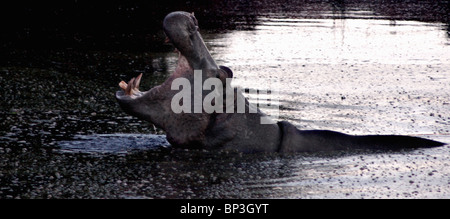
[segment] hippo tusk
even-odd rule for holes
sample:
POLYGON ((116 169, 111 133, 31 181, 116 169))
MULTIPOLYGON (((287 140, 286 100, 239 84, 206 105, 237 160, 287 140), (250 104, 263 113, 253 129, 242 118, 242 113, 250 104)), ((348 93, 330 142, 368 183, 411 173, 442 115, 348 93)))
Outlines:
POLYGON ((140 92, 139 89, 140 82, 143 74, 141 72, 136 78, 132 78, 128 83, 128 85, 125 81, 121 81, 119 84, 119 87, 124 90, 126 95, 131 96, 136 94, 140 92))

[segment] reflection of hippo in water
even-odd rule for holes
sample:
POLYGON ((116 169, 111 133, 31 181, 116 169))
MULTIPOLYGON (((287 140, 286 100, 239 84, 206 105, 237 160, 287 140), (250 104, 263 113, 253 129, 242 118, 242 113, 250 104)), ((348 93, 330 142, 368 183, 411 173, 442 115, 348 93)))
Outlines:
MULTIPOLYGON (((174 73, 162 84, 144 92, 138 90, 140 80, 142 75, 132 79, 128 84, 122 81, 119 85, 124 90, 116 92, 116 97, 122 109, 126 112, 141 119, 147 120, 166 131, 168 141, 175 147, 183 147, 215 149, 234 149, 245 152, 285 152, 308 151, 322 151, 371 148, 376 149, 392 149, 441 146, 443 143, 416 137, 402 136, 353 136, 331 131, 301 131, 287 121, 269 124, 261 124, 261 118, 266 116, 245 98, 239 90, 230 87, 226 81, 234 76, 229 68, 217 65, 207 49, 198 30, 197 20, 192 14, 184 12, 172 12, 164 20, 164 30, 170 42, 175 46, 179 53, 178 64, 174 73), (179 113, 173 110, 173 99, 181 93, 177 90, 180 87, 173 82, 180 78, 184 78, 188 83, 195 84, 194 70, 201 70, 201 83, 213 78, 221 83, 223 93, 221 93, 223 99, 232 92, 232 100, 234 108, 240 100, 244 100, 246 109, 244 113, 237 113, 236 109, 231 113, 227 110, 220 112, 207 112, 203 109, 195 111, 195 103, 189 103, 188 108, 193 109, 179 113), (254 113, 249 112, 252 108, 254 113)), ((189 95, 177 102, 187 105, 186 100, 204 99, 215 91, 206 89, 196 90, 195 86, 190 86, 189 95)))

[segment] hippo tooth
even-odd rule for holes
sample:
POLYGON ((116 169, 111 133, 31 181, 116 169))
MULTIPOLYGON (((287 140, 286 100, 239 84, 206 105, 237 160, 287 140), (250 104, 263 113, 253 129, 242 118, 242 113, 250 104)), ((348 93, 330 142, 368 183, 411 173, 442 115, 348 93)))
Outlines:
POLYGON ((128 83, 128 85, 125 91, 125 94, 127 95, 131 95, 135 92, 133 92, 134 86, 135 78, 132 78, 128 83))
POLYGON ((135 81, 135 88, 138 89, 140 84, 141 79, 143 74, 142 73, 138 75, 135 81))
POLYGON ((125 81, 121 81, 119 84, 119 88, 120 87, 125 91, 126 90, 128 85, 127 84, 125 81))
POLYGON ((125 81, 121 81, 119 84, 119 88, 120 86, 125 92, 125 94, 130 96, 136 94, 140 92, 139 87, 141 79, 143 74, 141 72, 136 78, 132 78, 128 83, 128 85, 125 81))

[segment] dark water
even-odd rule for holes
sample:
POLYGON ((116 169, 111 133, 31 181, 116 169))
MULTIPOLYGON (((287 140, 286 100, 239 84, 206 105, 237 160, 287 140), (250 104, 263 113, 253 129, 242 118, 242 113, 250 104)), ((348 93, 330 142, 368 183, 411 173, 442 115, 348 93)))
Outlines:
POLYGON ((273 154, 244 155, 240 153, 169 149, 165 140, 160 136, 163 132, 152 125, 124 114, 119 108, 114 98, 118 82, 144 73, 142 88, 147 89, 164 81, 176 66, 176 55, 170 45, 165 44, 160 22, 168 12, 176 10, 195 11, 205 41, 219 64, 229 66, 234 72, 236 85, 255 90, 273 82, 279 90, 280 119, 289 121, 304 129, 328 129, 356 134, 397 134, 418 135, 450 143, 450 83, 449 79, 450 55, 448 8, 444 1, 381 1, 327 1, 181 1, 112 3, 108 5, 78 1, 61 3, 49 6, 35 3, 11 5, 1 9, 5 31, 1 32, 1 51, 0 70, 2 123, 0 129, 0 198, 450 198, 449 147, 398 152, 343 152, 331 154, 299 154, 284 156, 273 154))

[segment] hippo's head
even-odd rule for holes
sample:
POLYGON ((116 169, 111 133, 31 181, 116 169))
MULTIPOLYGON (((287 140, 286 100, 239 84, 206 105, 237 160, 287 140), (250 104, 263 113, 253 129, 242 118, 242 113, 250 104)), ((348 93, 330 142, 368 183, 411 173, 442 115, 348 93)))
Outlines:
MULTIPOLYGON (((232 71, 226 67, 218 67, 208 51, 198 30, 198 24, 196 19, 193 14, 185 12, 172 12, 165 17, 163 24, 164 30, 167 37, 166 41, 171 42, 175 47, 179 55, 178 64, 174 73, 163 83, 147 91, 139 91, 139 85, 141 80, 142 74, 135 78, 131 79, 128 83, 122 81, 118 84, 122 89, 116 93, 116 98, 119 104, 124 111, 129 114, 150 122, 165 130, 169 141, 173 144, 183 144, 187 142, 197 141, 201 141, 204 131, 210 122, 210 115, 206 113, 174 113, 171 107, 172 100, 179 91, 173 89, 172 82, 179 78, 184 78, 193 83, 194 70, 202 70, 202 81, 214 77, 219 79, 225 83, 225 78, 232 78, 232 71)), ((201 94, 203 97, 211 91, 203 91, 201 94)))

